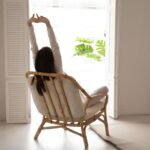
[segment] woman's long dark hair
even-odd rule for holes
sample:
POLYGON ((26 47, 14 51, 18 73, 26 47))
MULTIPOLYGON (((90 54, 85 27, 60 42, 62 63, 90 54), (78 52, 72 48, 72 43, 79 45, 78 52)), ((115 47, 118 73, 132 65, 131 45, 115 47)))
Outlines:
MULTIPOLYGON (((40 49, 37 53, 35 60, 35 68, 37 72, 53 73, 56 73, 55 68, 54 62, 54 58, 51 48, 47 47, 44 47, 40 49)), ((49 80, 49 78, 48 77, 44 77, 36 76, 37 81, 36 84, 36 88, 39 94, 39 95, 43 95, 43 91, 45 92, 46 90, 44 85, 43 80, 49 80)))

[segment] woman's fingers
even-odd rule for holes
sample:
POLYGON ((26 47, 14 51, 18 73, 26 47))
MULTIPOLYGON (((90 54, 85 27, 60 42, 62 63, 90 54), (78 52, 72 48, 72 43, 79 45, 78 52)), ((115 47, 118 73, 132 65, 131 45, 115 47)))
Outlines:
POLYGON ((42 16, 40 16, 40 21, 45 23, 49 21, 48 20, 46 17, 42 16))
POLYGON ((30 19, 29 18, 30 22, 38 23, 42 22, 40 23, 44 23, 48 26, 50 26, 50 22, 49 21, 46 17, 42 16, 40 16, 36 13, 35 15, 34 13, 30 19))
POLYGON ((35 15, 34 13, 31 18, 33 22, 38 23, 39 22, 39 18, 38 14, 35 15))
POLYGON ((39 21, 40 18, 38 14, 36 13, 37 18, 39 21))
POLYGON ((33 14, 31 18, 34 18, 35 15, 33 14))

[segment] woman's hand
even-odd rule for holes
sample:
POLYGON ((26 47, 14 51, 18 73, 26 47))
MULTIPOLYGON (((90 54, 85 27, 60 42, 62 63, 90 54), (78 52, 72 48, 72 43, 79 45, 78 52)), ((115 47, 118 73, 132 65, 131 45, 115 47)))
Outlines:
POLYGON ((29 21, 28 19, 27 23, 28 26, 32 26, 33 21, 34 23, 38 23, 38 19, 36 18, 34 14, 33 15, 30 19, 29 17, 29 21))
POLYGON ((38 14, 36 14, 38 21, 38 22, 45 23, 47 27, 51 27, 50 23, 48 19, 49 18, 47 18, 43 16, 38 16, 38 14))
POLYGON ((50 23, 48 19, 49 18, 43 17, 45 16, 40 16, 37 14, 35 15, 34 13, 33 15, 27 22, 28 26, 32 26, 33 21, 35 23, 45 23, 47 27, 51 27, 50 23))

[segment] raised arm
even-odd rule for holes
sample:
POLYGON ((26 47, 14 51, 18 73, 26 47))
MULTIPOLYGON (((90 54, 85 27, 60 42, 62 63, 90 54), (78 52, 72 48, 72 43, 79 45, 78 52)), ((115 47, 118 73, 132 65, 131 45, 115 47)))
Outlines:
POLYGON ((32 23, 34 22, 37 23, 37 18, 34 17, 34 13, 33 16, 30 18, 29 19, 27 22, 29 33, 29 41, 30 39, 31 48, 33 59, 33 64, 35 61, 36 54, 38 50, 38 45, 37 44, 35 35, 34 30, 32 23))
POLYGON ((55 66, 56 70, 58 73, 62 73, 63 71, 62 60, 60 51, 59 46, 56 39, 54 32, 49 20, 45 17, 43 16, 36 16, 39 18, 40 22, 42 22, 46 24, 47 28, 48 35, 50 44, 52 49, 55 61, 55 66))

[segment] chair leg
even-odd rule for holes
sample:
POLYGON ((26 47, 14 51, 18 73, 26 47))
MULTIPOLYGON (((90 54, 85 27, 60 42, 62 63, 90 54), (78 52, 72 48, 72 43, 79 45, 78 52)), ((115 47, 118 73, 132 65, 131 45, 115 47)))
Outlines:
POLYGON ((88 147, 88 143, 86 133, 86 126, 82 127, 84 126, 81 126, 81 129, 84 143, 85 147, 86 150, 88 147))
POLYGON ((104 122, 105 128, 106 136, 109 136, 109 131, 108 126, 107 115, 106 108, 104 111, 104 122))
POLYGON ((46 122, 46 119, 44 117, 44 115, 41 123, 40 126, 39 126, 37 131, 34 137, 34 138, 36 141, 43 127, 46 122))

